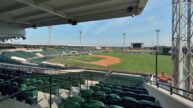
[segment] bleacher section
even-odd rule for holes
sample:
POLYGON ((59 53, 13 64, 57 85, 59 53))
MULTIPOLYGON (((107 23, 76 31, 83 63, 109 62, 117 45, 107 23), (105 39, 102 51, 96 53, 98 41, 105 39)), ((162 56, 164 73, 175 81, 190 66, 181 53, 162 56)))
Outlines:
POLYGON ((76 55, 80 55, 94 53, 100 52, 93 47, 92 48, 88 48, 80 47, 82 48, 72 47, 62 47, 60 48, 44 48, 34 49, 30 48, 30 49, 27 48, 23 49, 7 50, 7 51, 5 50, 1 53, 0 58, 0 62, 6 63, 17 64, 30 65, 34 66, 34 65, 38 66, 49 67, 57 68, 61 68, 61 66, 47 65, 49 64, 42 63, 44 62, 57 57, 64 57, 71 56, 75 55, 71 52, 76 52, 76 55), (37 56, 40 55, 42 56, 37 56))
POLYGON ((9 58, 13 57, 13 56, 27 59, 30 58, 32 58, 36 56, 35 53, 31 52, 17 51, 12 51, 10 52, 2 52, 2 55, 9 58))
POLYGON ((0 55, 0 62, 3 63, 16 64, 21 64, 21 63, 16 61, 4 56, 0 55))
POLYGON ((112 85, 108 83, 100 82, 100 83, 90 87, 90 89, 82 90, 80 92, 80 96, 73 96, 63 100, 61 104, 60 103, 59 108, 161 108, 158 101, 153 97, 148 95, 148 91, 146 89, 142 88, 127 86, 112 85))
POLYGON ((50 93, 56 96, 60 96, 59 90, 62 89, 71 91, 72 87, 76 87, 80 88, 79 95, 69 94, 69 98, 63 98, 61 103, 58 103, 58 107, 61 108, 109 108, 161 108, 158 101, 154 97, 150 96, 147 90, 143 86, 143 78, 138 76, 120 75, 115 74, 111 74, 104 72, 93 72, 88 71, 82 72, 74 72, 57 75, 51 75, 39 73, 29 73, 20 71, 8 70, 4 69, 0 71, 0 91, 3 96, 0 100, 0 102, 5 100, 8 98, 15 98, 19 101, 24 101, 28 104, 32 105, 37 104, 38 92, 39 91, 46 93, 50 93), (98 81, 99 83, 91 86, 86 89, 81 87, 81 85, 88 85, 88 81, 98 81))

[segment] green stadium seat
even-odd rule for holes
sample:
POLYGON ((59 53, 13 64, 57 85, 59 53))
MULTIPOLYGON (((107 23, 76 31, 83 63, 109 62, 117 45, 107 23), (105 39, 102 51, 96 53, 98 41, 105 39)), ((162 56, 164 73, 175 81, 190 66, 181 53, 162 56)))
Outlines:
POLYGON ((69 81, 66 82, 66 81, 62 83, 61 82, 60 87, 64 89, 69 90, 71 89, 71 85, 69 81))
POLYGON ((72 82, 72 86, 77 87, 81 86, 80 85, 80 81, 76 79, 73 79, 72 82))
POLYGON ((123 107, 128 108, 140 108, 140 106, 139 102, 135 99, 131 97, 123 97, 121 103, 123 107))
POLYGON ((52 84, 52 88, 51 91, 52 89, 52 94, 57 95, 59 95, 59 85, 55 83, 52 84))
POLYGON ((30 85, 30 78, 21 78, 19 82, 20 83, 27 84, 25 85, 30 85))
POLYGON ((34 85, 32 86, 36 85, 36 79, 34 78, 30 78, 29 81, 29 85, 31 86, 34 85))
POLYGON ((113 89, 123 90, 122 89, 122 87, 120 86, 114 86, 113 89))
POLYGON ((35 86, 36 86, 38 90, 42 91, 42 88, 41 88, 43 85, 43 80, 41 79, 36 79, 36 83, 35 86))
POLYGON ((116 105, 110 105, 109 108, 123 108, 123 107, 116 105))
POLYGON ((18 90, 18 91, 22 92, 20 93, 17 95, 17 99, 21 101, 24 100, 25 100, 26 95, 24 91, 23 93, 23 91, 27 90, 27 88, 26 84, 20 84, 18 90))
POLYGON ((97 100, 104 102, 106 101, 105 98, 106 100, 106 96, 105 92, 99 91, 98 91, 94 93, 94 99, 97 100))
POLYGON ((81 105, 77 102, 70 101, 68 100, 64 100, 59 106, 59 108, 81 108, 81 105))
POLYGON ((106 94, 110 94, 112 91, 112 89, 107 87, 102 87, 101 91, 105 92, 106 94))
POLYGON ((83 104, 85 101, 82 97, 78 96, 73 96, 68 98, 69 101, 78 102, 79 104, 83 104))
POLYGON ((112 90, 113 86, 113 85, 105 83, 104 86, 104 87, 111 88, 112 90))
POLYGON ((37 102, 37 97, 38 91, 36 87, 30 86, 26 89, 30 90, 26 92, 26 100, 25 98, 26 102, 26 103, 31 104, 36 104, 37 102))
POLYGON ((124 94, 124 92, 122 90, 118 89, 114 89, 113 88, 112 93, 116 94, 120 96, 123 96, 124 94))
POLYGON ((89 86, 91 87, 89 88, 95 92, 99 91, 101 89, 100 86, 95 86, 97 85, 93 86, 89 86))
POLYGON ((104 87, 104 84, 100 83, 96 84, 95 85, 95 86, 99 86, 100 88, 104 87))
MULTIPOLYGON (((0 87, 0 92, 4 89, 3 86, 3 84, 1 84, 0 87)), ((0 79, 0 83, 4 81, 3 79, 0 79)))
POLYGON ((18 90, 19 84, 16 82, 12 82, 10 88, 9 95, 13 94, 17 92, 18 92, 18 90))
POLYGON ((83 108, 105 108, 105 104, 102 102, 95 100, 92 100, 88 101, 85 105, 84 103, 83 108))
POLYGON ((141 100, 140 103, 140 108, 163 108, 159 105, 156 105, 155 103, 145 100, 141 100))
POLYGON ((156 99, 154 97, 147 95, 139 95, 139 100, 144 100, 149 101, 153 103, 156 103, 156 99))
POLYGON ((10 91, 11 87, 11 82, 9 81, 7 82, 2 84, 1 87, 2 85, 2 90, 1 91, 2 95, 10 94, 11 90, 10 91))
POLYGON ((80 90, 80 96, 84 98, 86 100, 87 100, 91 99, 93 95, 93 91, 89 89, 84 89, 86 90, 80 90))
POLYGON ((137 100, 138 100, 138 96, 139 98, 138 94, 131 92, 125 92, 124 95, 128 97, 131 97, 137 100))
POLYGON ((108 105, 120 105, 120 101, 121 99, 119 95, 115 94, 111 94, 113 93, 110 94, 106 97, 108 105))
POLYGON ((80 80, 82 85, 85 85, 85 81, 86 80, 82 79, 80 80))

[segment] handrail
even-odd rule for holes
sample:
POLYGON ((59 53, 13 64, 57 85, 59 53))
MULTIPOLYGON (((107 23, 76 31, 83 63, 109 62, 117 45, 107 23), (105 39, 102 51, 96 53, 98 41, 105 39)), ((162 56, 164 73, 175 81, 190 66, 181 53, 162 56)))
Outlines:
POLYGON ((156 85, 158 87, 156 88, 161 88, 171 93, 170 94, 170 95, 175 94, 179 96, 189 100, 193 102, 193 98, 191 98, 187 96, 182 95, 175 91, 174 92, 174 88, 175 90, 184 92, 190 95, 193 95, 193 92, 186 90, 180 88, 174 87, 173 86, 158 82, 149 80, 150 84, 156 85), (159 85, 162 85, 168 87, 168 89, 165 88, 159 85))

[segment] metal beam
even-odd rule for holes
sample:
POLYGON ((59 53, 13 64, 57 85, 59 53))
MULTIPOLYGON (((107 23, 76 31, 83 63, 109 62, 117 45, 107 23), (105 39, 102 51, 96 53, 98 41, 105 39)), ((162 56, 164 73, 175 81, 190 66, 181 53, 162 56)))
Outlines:
MULTIPOLYGON (((100 14, 101 13, 114 11, 118 10, 122 10, 120 9, 127 11, 127 8, 130 6, 136 6, 131 4, 129 5, 125 3, 124 4, 123 2, 122 7, 117 6, 117 4, 111 6, 113 7, 111 8, 102 7, 94 9, 89 9, 88 11, 82 10, 70 13, 69 14, 71 16, 83 16, 95 14, 100 14)), ((136 14, 137 9, 134 7, 133 8, 133 13, 131 14, 136 14)), ((67 14, 68 16, 68 13, 66 13, 67 14)))
MULTIPOLYGON (((172 19, 172 45, 173 49, 172 53, 173 67, 173 86, 183 89, 190 91, 190 77, 192 70, 192 63, 191 65, 192 57, 192 47, 191 43, 192 33, 192 0, 185 0, 187 1, 181 0, 173 0, 173 5, 172 14, 173 12, 172 19)), ((180 94, 186 96, 190 95, 183 92, 183 91, 179 91, 180 94)))
MULTIPOLYGON (((115 18, 120 17, 130 16, 133 14, 129 13, 125 13, 123 9, 115 11, 109 11, 108 13, 106 12, 100 13, 83 16, 78 16, 73 18, 77 19, 77 22, 81 22, 90 21, 104 19, 115 18), (100 14, 100 16, 98 15, 100 14), (121 16, 120 15, 121 13, 121 16)), ((43 22, 39 22, 38 25, 38 27, 44 26, 55 25, 64 24, 68 22, 64 19, 60 18, 61 19, 52 20, 44 22, 43 20, 43 22)))
MULTIPOLYGON (((115 10, 114 8, 118 8, 117 7, 118 4, 122 4, 123 6, 121 7, 133 6, 131 5, 137 2, 135 1, 131 1, 130 0, 129 5, 127 0, 123 1, 115 0, 99 0, 95 1, 91 0, 87 0, 89 1, 85 1, 81 3, 75 3, 71 5, 62 7, 55 9, 57 12, 62 13, 64 12, 62 11, 71 10, 76 10, 76 12, 71 12, 64 14, 67 16, 71 16, 71 14, 73 14, 72 16, 78 16, 80 14, 82 15, 82 14, 86 15, 87 14, 91 14, 92 12, 97 13, 101 12, 105 9, 106 10, 115 10), (113 8, 106 8, 106 7, 102 9, 101 8, 97 8, 98 10, 89 9, 87 8, 99 7, 103 7, 108 4, 112 6, 113 8), (82 13, 82 12, 86 12, 87 13, 82 13), (74 14, 78 14, 78 15, 76 15, 74 14)), ((26 19, 26 18, 30 19, 31 17, 38 16, 45 15, 49 13, 37 12, 35 13, 29 13, 24 15, 23 14, 21 18, 20 16, 18 17, 14 17, 17 19, 26 19)), ((121 8, 119 7, 118 7, 119 9, 121 8)))
MULTIPOLYGON (((91 0, 87 0, 87 1, 80 3, 75 3, 69 6, 67 5, 63 7, 57 8, 56 7, 55 11, 63 13, 61 12, 64 10, 79 9, 82 7, 89 6, 91 6, 92 4, 92 6, 97 4, 98 3, 104 2, 102 3, 111 1, 113 0, 104 0, 106 1, 102 0, 96 0, 98 1, 93 0, 95 1, 91 0)), ((23 14, 21 18, 20 16, 18 17, 14 17, 17 19, 24 19, 32 17, 34 17, 34 14, 36 16, 40 16, 45 14, 49 14, 47 13, 38 12, 36 13, 29 13, 24 15, 23 14)))
POLYGON ((40 3, 38 2, 37 4, 36 0, 14 0, 16 1, 30 6, 44 11, 52 14, 63 18, 68 19, 68 18, 64 13, 58 12, 53 8, 49 6, 45 5, 47 4, 40 3))

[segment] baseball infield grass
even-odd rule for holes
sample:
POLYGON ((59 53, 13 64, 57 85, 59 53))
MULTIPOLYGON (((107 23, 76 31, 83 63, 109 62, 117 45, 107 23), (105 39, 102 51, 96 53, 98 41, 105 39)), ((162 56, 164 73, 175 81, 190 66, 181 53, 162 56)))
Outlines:
MULTIPOLYGON (((138 72, 154 73, 155 71, 155 55, 143 54, 127 54, 111 52, 109 53, 103 53, 99 55, 106 55, 120 58, 121 60, 122 61, 118 64, 116 64, 106 67, 105 67, 89 64, 87 62, 97 61, 102 59, 103 58, 91 57, 87 55, 83 55, 75 57, 59 58, 57 58, 50 60, 51 62, 67 64, 67 65, 76 66, 90 67, 95 68, 103 68, 123 70, 129 71, 138 72)), ((171 56, 158 55, 158 71, 159 73, 164 72, 169 75, 171 75, 172 71, 172 67, 171 56)))

